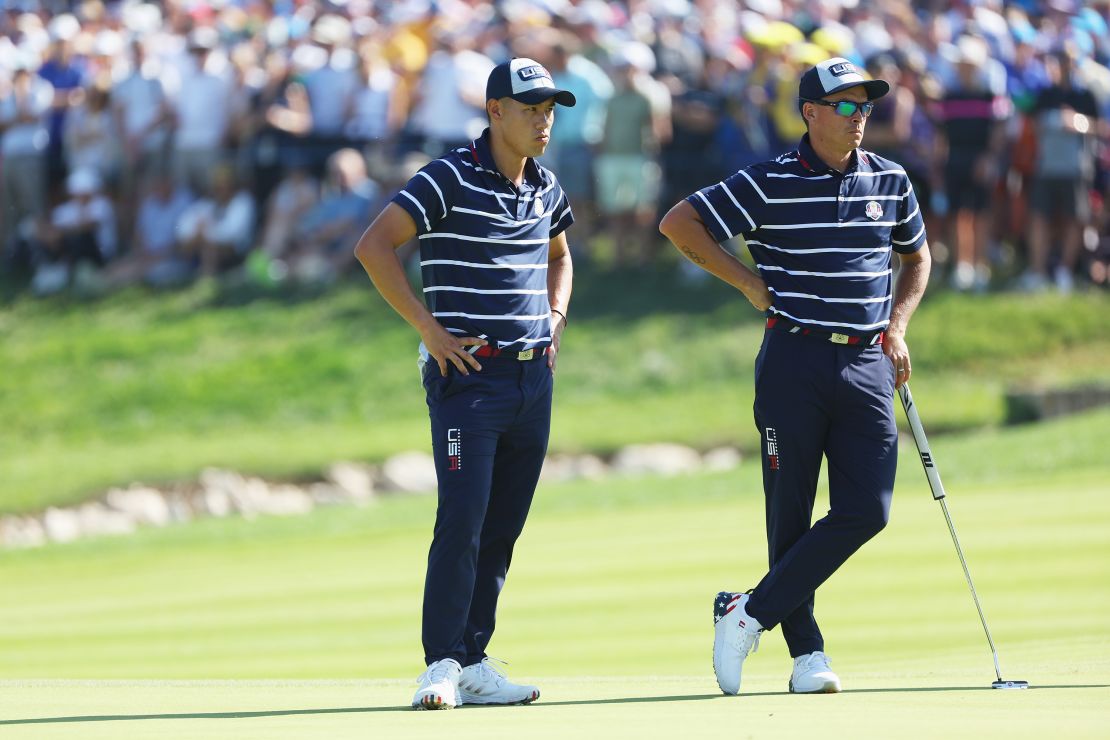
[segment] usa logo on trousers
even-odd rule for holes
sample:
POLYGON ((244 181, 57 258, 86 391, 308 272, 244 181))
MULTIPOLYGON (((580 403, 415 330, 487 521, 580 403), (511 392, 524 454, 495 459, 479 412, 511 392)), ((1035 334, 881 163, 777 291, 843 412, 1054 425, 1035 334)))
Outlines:
POLYGON ((778 450, 777 433, 775 429, 771 427, 765 428, 766 450, 769 470, 780 470, 780 462, 778 450))
POLYGON ((447 471, 457 471, 461 470, 462 455, 461 452, 461 429, 457 428, 452 428, 447 430, 447 471))

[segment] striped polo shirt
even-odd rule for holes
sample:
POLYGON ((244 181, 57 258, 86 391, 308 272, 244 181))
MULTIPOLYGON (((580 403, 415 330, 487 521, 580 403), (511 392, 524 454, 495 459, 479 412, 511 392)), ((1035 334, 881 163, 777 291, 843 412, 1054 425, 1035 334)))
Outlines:
POLYGON ((902 166, 860 148, 855 151, 852 163, 844 174, 827 166, 816 156, 806 133, 796 150, 739 171, 724 181, 698 191, 688 198, 715 240, 722 242, 742 234, 761 275, 773 296, 771 312, 806 327, 837 333, 870 333, 884 329, 889 321, 892 298, 891 250, 904 254, 916 252, 926 241, 924 225, 915 194, 902 166))
POLYGON ((526 160, 522 185, 517 186, 497 170, 490 147, 488 129, 467 147, 457 148, 422 168, 391 200, 413 217, 419 238, 421 271, 425 301, 434 317, 449 331, 457 335, 486 338, 491 346, 514 352, 545 348, 551 344, 550 305, 547 290, 549 242, 574 222, 568 200, 553 173, 530 158, 526 160))

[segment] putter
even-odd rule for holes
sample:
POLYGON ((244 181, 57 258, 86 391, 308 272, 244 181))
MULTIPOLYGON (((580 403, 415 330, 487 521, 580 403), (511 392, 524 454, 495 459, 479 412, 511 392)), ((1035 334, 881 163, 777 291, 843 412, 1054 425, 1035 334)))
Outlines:
POLYGON ((983 610, 981 606, 951 517, 945 501, 945 491, 907 382, 903 383, 898 390, 928 481, 933 497, 941 506, 977 610, 991 651, 997 680, 992 683, 992 689, 1026 689, 1030 686, 1027 681, 1009 680, 1002 679, 997 651, 989 630, 983 610))

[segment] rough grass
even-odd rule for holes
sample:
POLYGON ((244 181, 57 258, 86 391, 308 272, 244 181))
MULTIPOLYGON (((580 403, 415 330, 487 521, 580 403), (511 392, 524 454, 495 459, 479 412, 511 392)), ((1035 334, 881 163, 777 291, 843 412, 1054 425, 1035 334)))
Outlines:
MULTIPOLYGON (((73 501, 135 479, 157 482, 190 477, 211 464, 283 478, 316 473, 335 459, 379 460, 396 451, 427 447, 426 413, 415 367, 416 334, 389 310, 366 281, 357 281, 320 296, 255 294, 202 287, 157 296, 134 290, 92 303, 22 300, 0 308, 0 420, 0 511, 30 510, 73 501)), ((594 273, 581 272, 560 368, 552 443, 554 450, 611 450, 629 442, 666 440, 704 447, 726 442, 752 447, 757 437, 751 421, 752 364, 762 331, 760 317, 726 287, 713 282, 689 287, 665 272, 594 273)), ((942 430, 997 424, 1003 416, 1002 390, 1011 383, 1071 384, 1105 377, 1110 363, 1110 299, 1100 294, 1068 298, 1011 296, 964 297, 939 293, 922 307, 911 328, 916 390, 932 428, 942 430)))

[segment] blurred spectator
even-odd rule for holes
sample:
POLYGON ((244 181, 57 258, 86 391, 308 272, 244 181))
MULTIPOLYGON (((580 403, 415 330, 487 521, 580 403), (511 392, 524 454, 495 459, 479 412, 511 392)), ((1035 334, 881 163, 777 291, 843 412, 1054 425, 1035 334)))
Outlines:
POLYGON ((675 77, 671 77, 669 86, 672 94, 671 123, 671 139, 663 144, 661 155, 663 178, 659 205, 666 209, 685 196, 721 179, 720 161, 712 148, 724 113, 724 100, 718 93, 709 88, 704 78, 696 79, 694 87, 687 86, 675 77))
POLYGON ((151 179, 138 206, 133 235, 130 241, 130 251, 109 266, 106 276, 108 283, 113 286, 129 284, 142 280, 154 285, 165 285, 183 282, 190 274, 192 269, 181 260, 176 248, 176 229, 178 222, 192 202, 192 198, 184 189, 176 188, 168 173, 162 173, 151 179))
POLYGON ((223 163, 212 172, 211 196, 191 204, 178 220, 176 234, 180 248, 201 277, 210 277, 241 264, 251 247, 255 221, 253 197, 246 191, 238 189, 233 168, 223 163))
POLYGON ((640 87, 640 77, 647 74, 637 66, 636 52, 639 47, 630 44, 614 55, 613 66, 614 93, 607 103, 604 130, 597 161, 597 176, 600 208, 607 233, 613 241, 616 259, 619 265, 645 265, 654 257, 648 247, 656 244, 654 219, 659 193, 660 170, 657 160, 659 145, 656 119, 651 100, 640 87))
POLYGON ((435 51, 431 54, 417 90, 415 108, 410 121, 419 149, 429 156, 438 157, 445 151, 469 144, 485 127, 485 82, 495 65, 489 57, 468 47, 462 34, 442 31, 437 35, 435 51))
POLYGON ((350 97, 350 109, 346 118, 345 132, 348 140, 362 149, 364 156, 381 170, 385 168, 384 161, 393 154, 396 138, 403 127, 409 107, 408 90, 400 75, 385 59, 383 50, 376 44, 365 44, 361 52, 358 73, 358 83, 350 97))
POLYGON ((290 273, 304 282, 329 283, 356 263, 350 246, 355 243, 367 225, 378 195, 377 185, 367 176, 365 161, 359 152, 349 148, 338 151, 329 158, 324 194, 320 201, 296 224, 288 258, 290 273))
MULTIPOLYGON (((396 189, 409 162, 466 144, 484 128, 484 81, 493 64, 515 54, 539 58, 580 103, 561 112, 547 154, 574 204, 578 224, 570 238, 587 242, 594 236, 598 200, 605 199, 623 259, 647 254, 629 222, 623 194, 632 180, 628 166, 598 166, 607 101, 613 93, 607 70, 614 50, 647 49, 634 88, 649 100, 653 123, 626 141, 610 135, 604 146, 608 164, 640 147, 650 174, 637 183, 650 192, 652 147, 659 147, 664 204, 795 145, 802 131, 795 100, 797 74, 817 57, 843 56, 881 76, 900 79, 869 121, 869 145, 905 165, 923 209, 938 261, 949 262, 954 286, 985 289, 990 269, 1009 270, 1007 245, 1028 246, 1028 271, 1017 283, 1034 288, 1082 267, 1073 261, 1075 217, 1052 167, 1067 158, 1046 153, 1073 135, 1040 119, 1067 112, 1053 97, 1035 117, 1028 112, 1049 83, 1044 57, 1049 49, 1072 48, 1075 71, 1097 103, 1084 144, 1099 149, 1089 185, 1093 221, 1083 238, 1093 280, 1105 262, 1104 206, 1110 174, 1110 2, 942 0, 915 3, 802 0, 737 3, 720 0, 464 0, 220 2, 47 2, 27 0, 0 12, 0 221, 3 243, 24 225, 2 268, 28 264, 33 238, 50 230, 50 207, 65 195, 65 153, 73 154, 72 166, 97 168, 115 196, 120 235, 131 239, 141 201, 158 202, 169 212, 176 196, 142 198, 145 183, 168 171, 201 196, 216 165, 230 159, 265 213, 258 221, 262 254, 291 252, 289 233, 332 152, 348 147, 362 148, 373 182, 396 189), (107 78, 113 83, 107 96, 117 136, 105 141, 100 93, 107 78), (1039 216, 1030 220, 1027 205, 1035 198, 1039 216)), ((624 115, 644 102, 627 91, 614 109, 624 115)))
POLYGON ((577 241, 589 238, 596 231, 597 209, 595 201, 595 179, 594 152, 602 137, 607 102, 613 93, 613 84, 602 68, 585 57, 571 51, 570 39, 558 38, 546 53, 542 51, 536 55, 547 67, 556 85, 573 93, 578 101, 574 107, 561 107, 557 112, 558 124, 552 128, 551 143, 545 155, 554 171, 560 173, 559 181, 570 201, 576 218, 576 228, 570 238, 577 241))
POLYGON ((319 17, 312 30, 312 39, 317 47, 320 64, 305 76, 304 83, 308 96, 311 112, 310 166, 319 174, 330 155, 345 144, 344 133, 347 117, 352 109, 355 92, 359 82, 356 68, 357 58, 347 46, 351 36, 350 22, 337 14, 327 14, 319 17))
POLYGON ((128 234, 141 189, 156 171, 165 169, 168 140, 168 125, 171 115, 162 84, 158 77, 159 67, 157 60, 148 58, 144 42, 137 40, 131 44, 131 67, 129 73, 112 90, 110 103, 115 117, 122 154, 119 188, 120 220, 128 234))
POLYGON ((1072 290, 1084 230, 1091 222, 1090 195, 1095 173, 1095 133, 1098 123, 1098 108, 1095 98, 1077 75, 1075 49, 1070 45, 1046 58, 1046 67, 1051 85, 1039 93, 1032 108, 1031 116, 1035 122, 1037 156, 1033 177, 1031 203, 1030 258, 1027 272, 1022 276, 1021 285, 1028 290, 1038 290, 1046 285, 1050 259, 1055 262, 1054 283, 1061 292, 1072 290), (1053 233, 1051 244, 1056 247, 1050 255, 1050 225, 1053 233))
POLYGON ((61 181, 69 170, 66 165, 64 135, 68 110, 78 98, 71 94, 82 88, 85 82, 84 70, 74 55, 74 40, 80 31, 80 23, 73 15, 63 14, 52 19, 48 26, 51 41, 44 61, 38 72, 39 76, 51 84, 54 90, 54 98, 48 124, 50 137, 47 152, 47 173, 51 181, 61 181))
POLYGON ((240 121, 239 139, 243 142, 241 154, 245 161, 245 169, 249 172, 256 202, 266 203, 285 172, 290 169, 307 167, 310 160, 305 148, 312 125, 312 115, 307 93, 303 85, 298 81, 286 52, 274 49, 265 56, 264 81, 250 95, 246 114, 240 121))
POLYGON ((48 229, 43 233, 40 263, 33 282, 34 291, 40 295, 55 292, 63 288, 72 280, 78 280, 78 274, 87 275, 89 269, 102 267, 116 252, 117 238, 115 214, 111 203, 101 192, 101 178, 93 168, 75 169, 67 178, 67 191, 70 198, 53 210, 48 229))
POLYGON ((49 140, 48 117, 54 97, 54 88, 30 69, 24 60, 20 60, 9 85, 0 84, 0 150, 2 183, 0 187, 0 251, 9 246, 25 219, 36 219, 44 213, 46 193, 46 152, 49 140))
POLYGON ((206 70, 206 65, 219 37, 213 28, 201 27, 189 35, 188 46, 191 64, 184 75, 174 103, 173 170, 177 184, 198 193, 208 193, 210 174, 224 157, 231 124, 231 103, 228 84, 220 77, 206 70))
POLYGON ((948 201, 940 210, 949 214, 956 261, 951 276, 952 286, 958 290, 987 290, 990 278, 988 255, 991 222, 988 211, 994 187, 1000 174, 999 167, 1005 141, 1004 119, 1009 113, 1008 101, 1005 97, 1005 75, 998 62, 988 59, 986 42, 970 35, 959 38, 954 78, 950 82, 940 103, 941 136, 938 140, 938 161, 944 162, 943 187, 938 189, 948 201))
POLYGON ((304 167, 293 167, 273 191, 267 203, 259 249, 265 254, 275 257, 283 257, 293 248, 299 225, 306 214, 319 200, 319 185, 304 167))
POLYGON ((86 88, 72 93, 74 102, 67 116, 64 131, 65 158, 69 171, 85 169, 97 172, 103 185, 110 186, 117 180, 121 167, 120 137, 110 108, 110 89, 108 80, 102 78, 93 82, 86 88))

